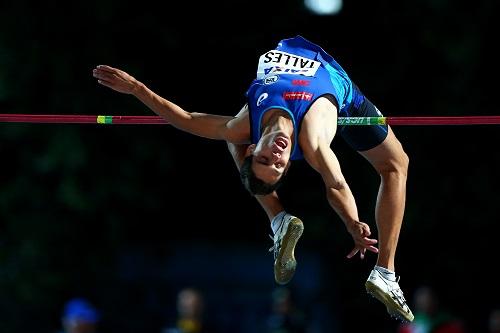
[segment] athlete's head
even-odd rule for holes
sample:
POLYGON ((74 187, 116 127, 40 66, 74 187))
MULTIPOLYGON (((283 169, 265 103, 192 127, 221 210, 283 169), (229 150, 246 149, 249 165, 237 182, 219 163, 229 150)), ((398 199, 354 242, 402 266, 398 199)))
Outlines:
POLYGON ((290 164, 291 147, 292 147, 290 137, 282 131, 273 131, 263 135, 257 144, 249 145, 244 162, 240 170, 241 179, 246 189, 254 195, 259 195, 268 194, 277 189, 282 182, 284 176, 290 164))

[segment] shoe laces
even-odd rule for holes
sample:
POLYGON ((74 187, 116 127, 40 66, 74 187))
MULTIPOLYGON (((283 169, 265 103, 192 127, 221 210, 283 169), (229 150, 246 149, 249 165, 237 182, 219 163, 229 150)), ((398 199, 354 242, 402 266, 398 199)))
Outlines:
POLYGON ((399 288, 394 288, 396 289, 392 289, 391 292, 395 297, 394 298, 398 300, 401 304, 402 305, 406 305, 406 301, 403 294, 402 290, 399 288))
POLYGON ((391 293, 393 296, 392 298, 397 301, 400 305, 404 307, 407 306, 406 300, 403 294, 403 292, 399 286, 399 284, 400 276, 397 276, 396 279, 396 283, 395 287, 393 284, 387 284, 389 285, 389 289, 391 293))
POLYGON ((274 244, 269 250, 269 252, 274 252, 273 254, 275 261, 278 256, 279 252, 281 249, 282 241, 283 237, 282 232, 285 225, 285 221, 286 215, 284 215, 281 219, 280 224, 274 236, 273 235, 269 235, 272 241, 273 239, 274 244))
POLYGON ((406 301, 406 300, 400 287, 399 286, 400 276, 396 274, 396 278, 394 282, 388 279, 386 279, 382 273, 378 272, 380 276, 385 282, 388 287, 389 292, 393 295, 392 298, 396 301, 402 306, 407 306, 406 301))
POLYGON ((273 257, 274 255, 274 259, 276 259, 278 255, 281 248, 281 242, 282 238, 280 236, 276 242, 274 238, 272 235, 269 235, 269 237, 273 240, 274 244, 269 250, 269 252, 273 252, 274 250, 273 257))

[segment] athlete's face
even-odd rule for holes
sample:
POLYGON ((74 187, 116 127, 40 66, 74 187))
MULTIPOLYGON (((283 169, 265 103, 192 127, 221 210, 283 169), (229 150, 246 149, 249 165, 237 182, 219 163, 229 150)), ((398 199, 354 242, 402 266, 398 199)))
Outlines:
POLYGON ((273 184, 278 181, 286 170, 289 162, 291 151, 291 138, 282 131, 275 131, 263 135, 257 144, 250 145, 248 149, 248 153, 253 155, 252 166, 253 171, 257 177, 266 183, 273 184))

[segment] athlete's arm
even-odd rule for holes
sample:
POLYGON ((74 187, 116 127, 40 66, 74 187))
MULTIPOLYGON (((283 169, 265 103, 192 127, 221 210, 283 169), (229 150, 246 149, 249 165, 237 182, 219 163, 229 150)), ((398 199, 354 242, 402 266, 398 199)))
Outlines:
POLYGON ((119 92, 127 94, 131 94, 137 98, 157 114, 167 120, 172 126, 195 135, 212 139, 223 140, 238 143, 248 141, 249 131, 249 124, 247 120, 230 116, 215 115, 202 113, 191 113, 184 110, 180 107, 172 102, 158 95, 141 82, 136 79, 124 71, 105 65, 99 65, 93 71, 93 76, 98 79, 98 83, 119 92))
MULTIPOLYGON (((264 210, 270 220, 272 220, 276 215, 284 210, 282 205, 276 192, 275 191, 267 195, 256 195, 255 197, 256 199, 264 210)), ((245 158, 246 152, 249 144, 235 144, 227 141, 228 149, 232 156, 236 166, 239 172, 245 158)), ((235 117, 237 118, 248 115, 248 107, 246 104, 235 117)))
POLYGON ((330 145, 336 132, 337 112, 326 112, 324 108, 331 108, 331 104, 327 105, 319 101, 312 106, 317 108, 317 112, 311 112, 310 110, 304 119, 302 128, 299 139, 306 161, 320 174, 324 182, 326 189, 326 195, 329 203, 343 221, 347 229, 353 238, 355 245, 354 249, 348 254, 348 258, 352 257, 359 252, 362 259, 367 251, 378 252, 377 248, 373 246, 378 241, 368 238, 371 234, 369 226, 359 220, 356 203, 351 191, 342 173, 339 161, 330 147, 330 145))

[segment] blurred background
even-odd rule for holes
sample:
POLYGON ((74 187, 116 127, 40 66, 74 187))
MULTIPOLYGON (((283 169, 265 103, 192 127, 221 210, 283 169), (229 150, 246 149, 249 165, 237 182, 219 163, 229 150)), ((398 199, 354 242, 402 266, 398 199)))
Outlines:
MULTIPOLYGON (((339 332, 418 332, 388 317, 383 305, 366 294, 363 285, 377 258, 372 253, 363 260, 345 258, 353 241, 325 199, 321 178, 304 162, 295 162, 280 193, 287 210, 305 221, 305 231, 297 249, 298 269, 294 280, 285 288, 277 288, 273 278, 270 228, 264 212, 242 187, 225 143, 195 137, 165 125, 2 124, 0 133, 0 332, 148 332, 339 332)), ((258 57, 284 38, 300 35, 318 44, 334 56, 366 95, 387 116, 443 116, 498 115, 498 2, 490 0, 464 1, 439 0, 403 1, 347 1, 325 6, 335 12, 321 15, 311 10, 320 1, 133 1, 35 2, 2 0, 0 4, 0 113, 142 115, 154 114, 134 98, 97 85, 91 71, 99 63, 124 69, 164 97, 191 111, 235 115, 245 102, 244 93, 255 75, 258 57)), ((401 285, 421 324, 419 332, 493 332, 499 321, 498 250, 500 186, 500 125, 480 126, 401 126, 393 128, 410 157, 406 213, 395 264, 401 285)), ((374 170, 339 138, 332 143, 358 204, 360 216, 375 232, 374 207, 379 180, 374 170)))

